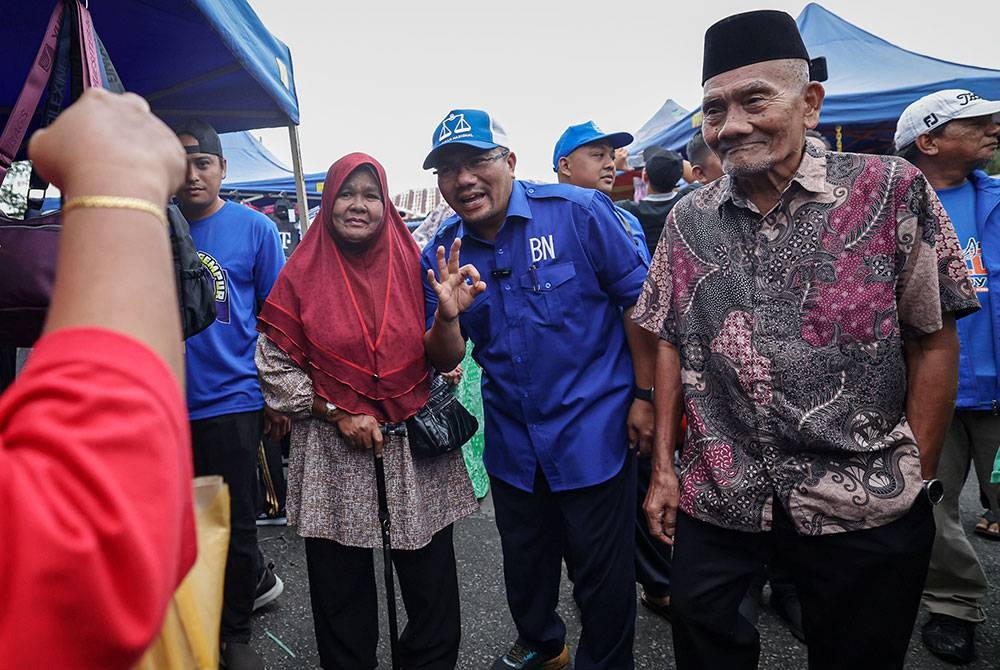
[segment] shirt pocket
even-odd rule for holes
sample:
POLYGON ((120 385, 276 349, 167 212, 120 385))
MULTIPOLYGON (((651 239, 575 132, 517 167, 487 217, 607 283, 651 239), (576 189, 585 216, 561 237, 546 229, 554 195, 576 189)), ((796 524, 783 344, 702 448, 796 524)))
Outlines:
POLYGON ((520 278, 520 283, 528 308, 529 318, 534 322, 553 328, 564 327, 567 315, 577 300, 576 282, 572 281, 576 275, 574 262, 564 262, 555 264, 529 268, 520 278))

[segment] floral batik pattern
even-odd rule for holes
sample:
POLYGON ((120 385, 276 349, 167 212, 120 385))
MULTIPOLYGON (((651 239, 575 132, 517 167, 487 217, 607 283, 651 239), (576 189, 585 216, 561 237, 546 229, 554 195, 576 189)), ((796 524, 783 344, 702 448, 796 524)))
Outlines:
POLYGON ((740 192, 728 175, 684 198, 670 214, 632 319, 678 348, 688 430, 681 458, 681 509, 698 519, 740 531, 769 530, 774 499, 784 506, 800 533, 816 535, 881 526, 906 513, 920 489, 921 478, 917 444, 905 417, 906 375, 903 340, 939 331, 943 312, 962 316, 979 308, 952 225, 922 173, 896 157, 826 152, 808 143, 802 162, 776 208, 763 215, 740 192))

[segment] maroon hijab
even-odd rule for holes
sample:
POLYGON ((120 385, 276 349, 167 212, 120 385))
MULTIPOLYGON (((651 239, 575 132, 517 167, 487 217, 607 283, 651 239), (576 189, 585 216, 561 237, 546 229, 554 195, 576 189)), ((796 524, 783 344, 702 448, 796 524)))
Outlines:
POLYGON ((372 415, 381 422, 397 422, 412 416, 427 400, 429 392, 429 368, 424 351, 425 311, 418 247, 389 198, 384 170, 374 158, 362 153, 348 154, 332 165, 326 175, 320 212, 280 274, 259 315, 259 329, 311 377, 316 394, 348 412, 372 415), (333 237, 332 212, 337 195, 350 175, 361 166, 370 167, 377 176, 385 209, 380 228, 363 249, 340 243, 333 237))

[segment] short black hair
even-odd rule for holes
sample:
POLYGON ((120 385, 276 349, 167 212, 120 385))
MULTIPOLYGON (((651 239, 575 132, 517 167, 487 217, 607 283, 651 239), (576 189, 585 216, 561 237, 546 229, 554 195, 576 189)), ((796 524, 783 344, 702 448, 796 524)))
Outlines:
POLYGON ((646 161, 645 169, 651 189, 659 193, 668 193, 672 191, 683 174, 683 157, 673 150, 662 149, 654 154, 646 161))
POLYGON ((701 130, 699 128, 688 142, 685 149, 689 162, 693 165, 703 165, 707 158, 710 150, 705 141, 701 130))
MULTIPOLYGON (((917 146, 916 140, 894 152, 896 155, 906 160, 912 164, 916 164, 918 160, 922 159, 924 154, 917 146)), ((935 137, 940 136, 947 125, 947 122, 924 133, 935 137)))

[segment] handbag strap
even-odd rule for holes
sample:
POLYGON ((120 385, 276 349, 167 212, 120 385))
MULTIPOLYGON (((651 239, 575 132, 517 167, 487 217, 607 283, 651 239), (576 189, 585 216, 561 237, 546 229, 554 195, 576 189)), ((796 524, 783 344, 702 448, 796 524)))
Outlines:
POLYGON ((5 177, 19 150, 43 92, 51 77, 57 54, 60 29, 67 5, 75 15, 83 88, 103 87, 102 71, 93 23, 89 11, 77 0, 59 0, 51 15, 44 37, 26 81, 0 138, 0 181, 5 177))
POLYGON ((23 141, 25 134, 39 102, 43 91, 49 80, 54 60, 60 27, 64 11, 63 1, 59 0, 50 18, 43 40, 29 74, 0 138, 0 179, 5 177, 23 141))

